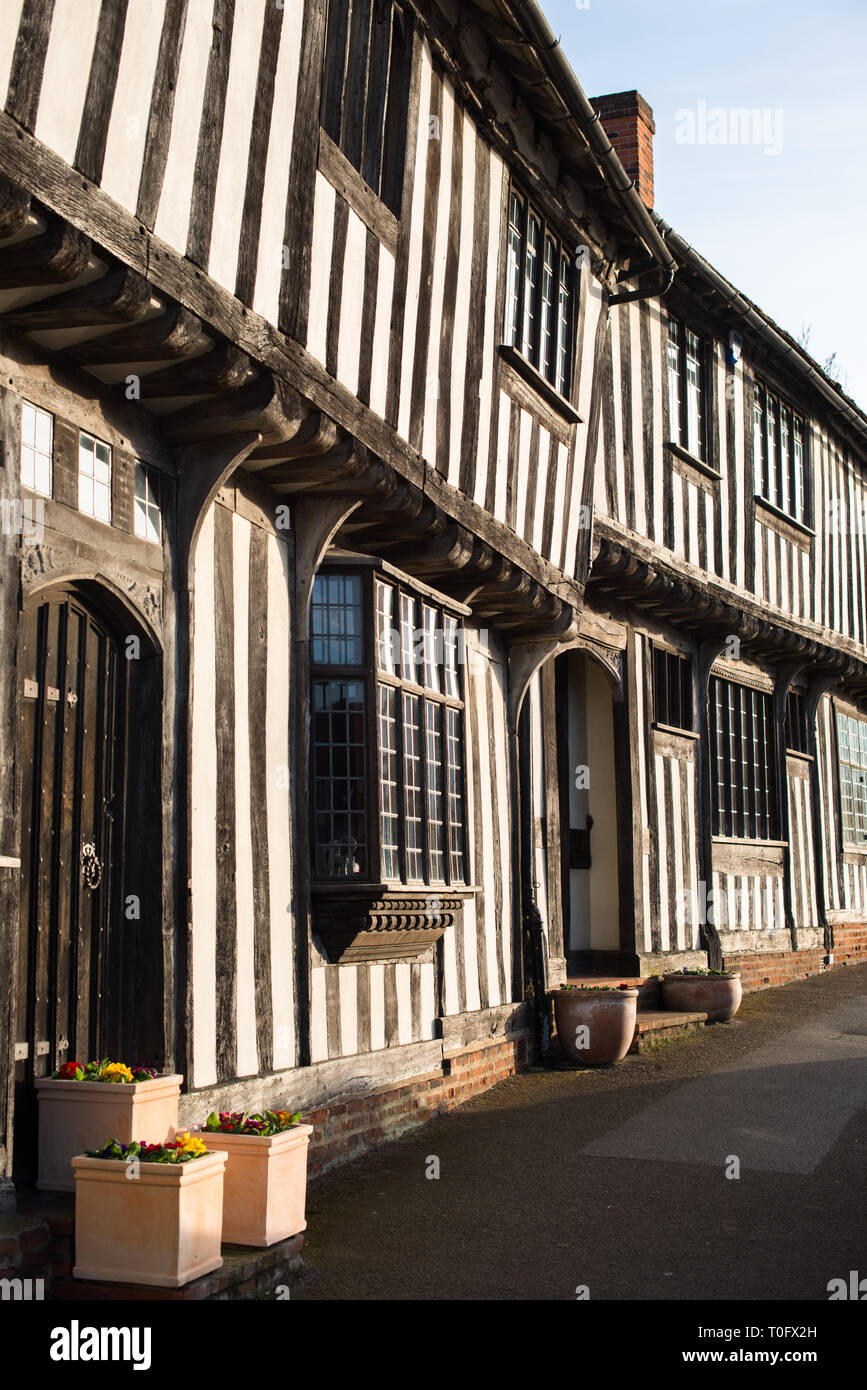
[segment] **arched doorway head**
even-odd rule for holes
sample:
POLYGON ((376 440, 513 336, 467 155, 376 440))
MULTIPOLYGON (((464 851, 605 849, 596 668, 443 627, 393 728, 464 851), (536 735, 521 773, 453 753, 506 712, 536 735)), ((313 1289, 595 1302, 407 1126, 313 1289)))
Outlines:
POLYGON ((155 1018, 146 982, 142 992, 141 960, 155 950, 161 964, 162 856, 160 777, 161 719, 161 653, 153 630, 116 589, 87 576, 56 580, 30 593, 25 601, 20 647, 21 891, 15 1025, 14 1175, 22 1180, 34 1175, 35 1081, 66 1061, 135 1054, 145 1064, 135 1020, 155 1018))
POLYGON ((571 651, 577 650, 584 651, 601 669, 610 687, 613 700, 622 702, 624 698, 624 680, 620 650, 607 648, 585 636, 575 635, 560 641, 550 639, 514 644, 509 652, 510 712, 512 728, 517 729, 525 697, 532 681, 547 663, 571 651))

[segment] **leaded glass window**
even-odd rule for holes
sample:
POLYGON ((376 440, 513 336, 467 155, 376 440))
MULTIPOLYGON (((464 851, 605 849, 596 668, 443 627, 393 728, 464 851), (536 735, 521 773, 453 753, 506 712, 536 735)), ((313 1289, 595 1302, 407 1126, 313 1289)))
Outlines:
POLYGON ((706 460, 705 401, 706 392, 703 342, 696 333, 670 314, 668 321, 668 372, 670 440, 701 460, 706 460))
POLYGON ((461 660, 463 649, 458 619, 438 602, 395 578, 325 566, 316 577, 311 604, 312 758, 313 857, 317 878, 331 880, 349 877, 412 885, 452 884, 465 882, 465 768, 461 660), (367 613, 372 614, 373 640, 367 638, 367 613))
POLYGON ((804 420, 761 383, 756 383, 754 397, 754 484, 756 493, 787 516, 804 525, 809 524, 809 502, 806 469, 804 420))
POLYGON ((862 845, 867 841, 867 722, 838 712, 838 751, 843 839, 846 843, 862 845))
POLYGON ((569 398, 572 390, 574 277, 572 261, 565 248, 541 215, 522 195, 512 189, 509 205, 508 244, 504 342, 513 347, 564 397, 569 398))
POLYGON ((712 800, 712 828, 715 835, 744 839, 768 840, 775 837, 777 825, 776 800, 774 793, 774 747, 772 697, 766 692, 713 676, 710 687, 710 744, 715 776, 715 785, 712 800))

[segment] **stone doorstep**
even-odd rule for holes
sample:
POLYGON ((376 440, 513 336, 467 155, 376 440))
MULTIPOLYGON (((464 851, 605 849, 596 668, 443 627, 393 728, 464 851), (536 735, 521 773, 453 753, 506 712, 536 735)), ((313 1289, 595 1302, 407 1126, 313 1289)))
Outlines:
POLYGON ((630 1054, 639 1054, 650 1050, 661 1043, 675 1037, 697 1032, 704 1028, 707 1023, 707 1014, 703 1012, 680 1012, 672 1010, 638 1010, 634 1038, 629 1050, 630 1054))
POLYGON ((301 1252, 304 1242, 303 1233, 266 1248, 244 1247, 228 1245, 222 1247, 223 1267, 179 1288, 163 1288, 146 1285, 113 1283, 69 1278, 55 1281, 52 1291, 53 1298, 64 1301, 190 1301, 248 1299, 257 1295, 274 1298, 278 1287, 299 1273, 303 1267, 301 1252))

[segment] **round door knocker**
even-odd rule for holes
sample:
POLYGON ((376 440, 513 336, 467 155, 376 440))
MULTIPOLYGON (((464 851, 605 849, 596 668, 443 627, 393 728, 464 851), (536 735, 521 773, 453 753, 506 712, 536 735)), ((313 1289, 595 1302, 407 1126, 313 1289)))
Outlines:
POLYGON ((102 867, 96 852, 96 846, 92 843, 86 843, 82 846, 81 857, 82 872, 86 886, 91 890, 95 890, 100 886, 102 875, 102 867))

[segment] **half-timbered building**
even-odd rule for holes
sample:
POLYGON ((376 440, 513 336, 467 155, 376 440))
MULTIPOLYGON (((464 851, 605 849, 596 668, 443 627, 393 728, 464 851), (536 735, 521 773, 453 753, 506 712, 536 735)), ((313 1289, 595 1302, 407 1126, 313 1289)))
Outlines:
POLYGON ((510 1072, 550 1045, 545 991, 568 975, 607 970, 641 977, 679 964, 737 965, 756 986, 867 954, 867 549, 864 538, 866 417, 807 355, 653 212, 651 110, 636 92, 588 101, 534 0, 6 0, 0 11, 0 955, 0 1139, 7 1176, 33 1177, 35 1080, 68 1058, 110 1053, 184 1073, 186 1123, 217 1107, 289 1102, 313 1114, 320 1162, 332 1162, 510 1072))

